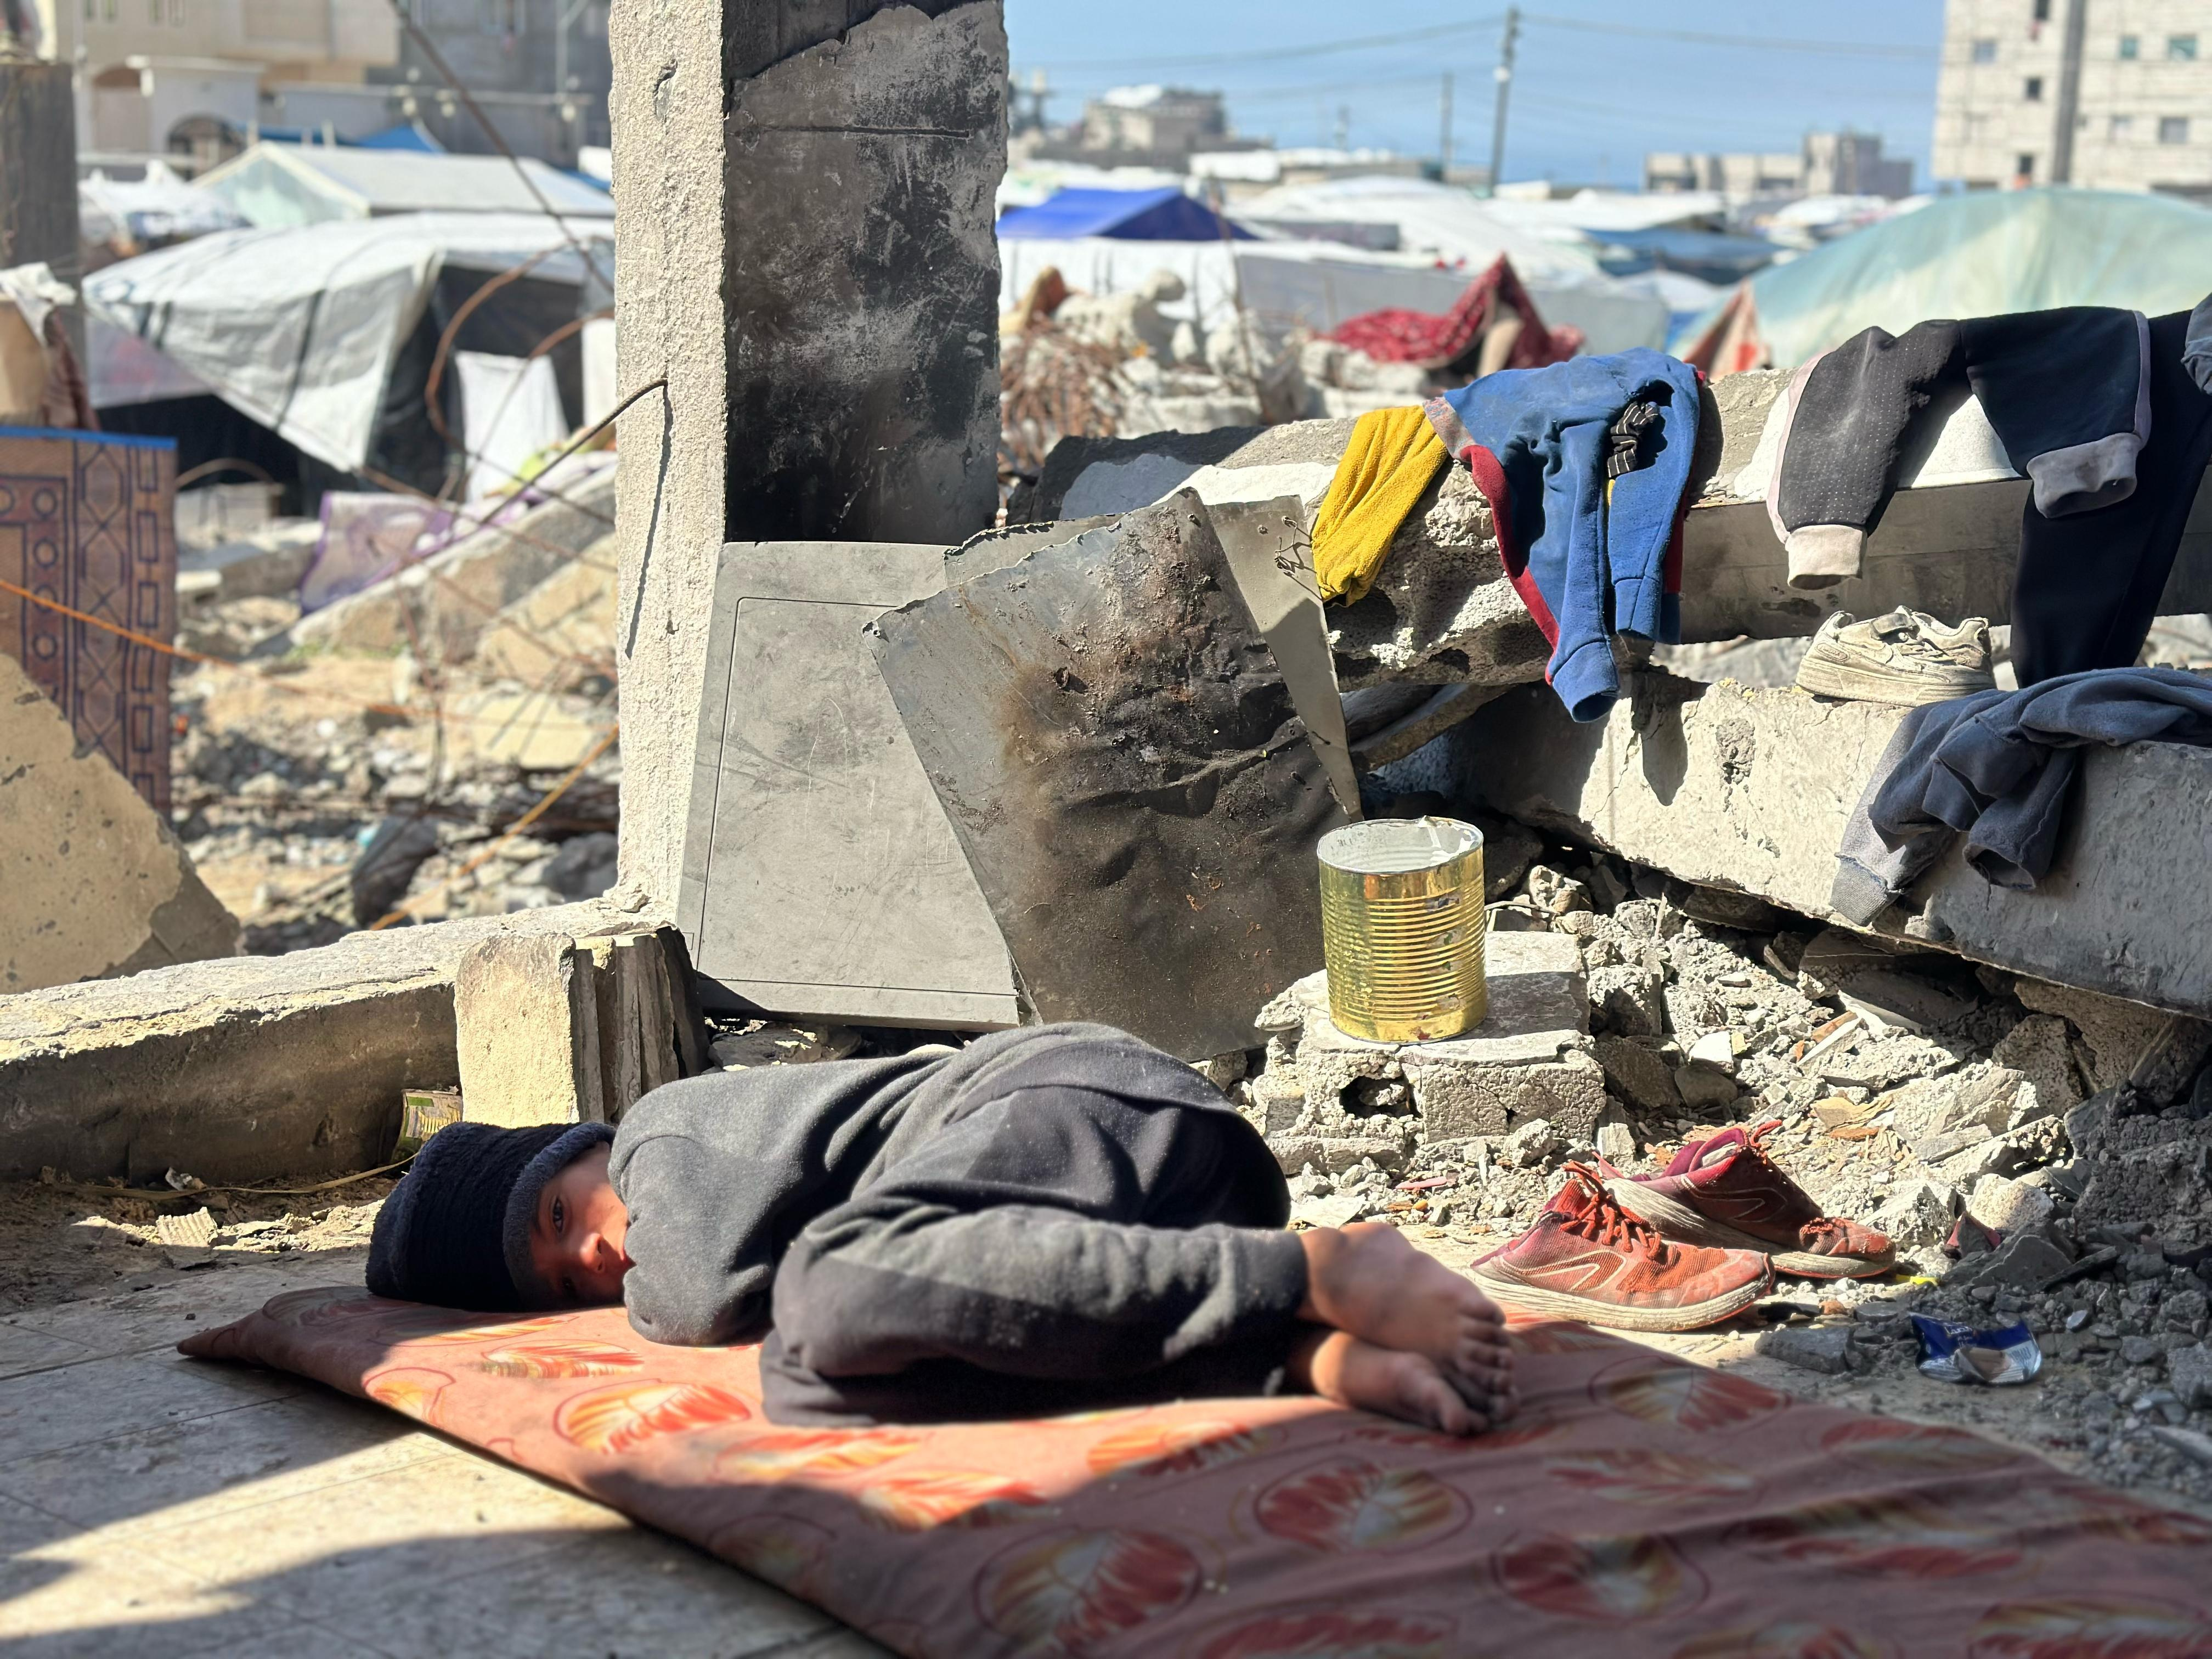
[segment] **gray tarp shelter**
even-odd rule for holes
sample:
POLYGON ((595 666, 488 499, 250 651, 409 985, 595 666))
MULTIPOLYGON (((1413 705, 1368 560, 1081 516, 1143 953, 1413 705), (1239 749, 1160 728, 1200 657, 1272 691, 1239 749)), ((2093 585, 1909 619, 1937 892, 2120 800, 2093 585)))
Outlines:
MULTIPOLYGON (((109 266, 84 280, 83 300, 92 316, 144 342, 197 377, 230 405, 327 465, 351 473, 370 460, 380 405, 403 345, 422 317, 439 275, 450 268, 495 273, 531 260, 532 278, 582 285, 586 267, 556 222, 538 214, 420 214, 212 234, 109 266)), ((589 245, 605 274, 614 269, 611 241, 589 245)))

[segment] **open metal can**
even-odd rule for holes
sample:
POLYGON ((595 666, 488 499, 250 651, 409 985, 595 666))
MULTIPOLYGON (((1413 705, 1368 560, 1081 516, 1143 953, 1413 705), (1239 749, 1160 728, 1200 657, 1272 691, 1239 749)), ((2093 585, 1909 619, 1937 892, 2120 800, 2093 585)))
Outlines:
POLYGON ((1318 848, 1325 960, 1333 1022, 1347 1035, 1377 1042, 1419 1042, 1457 1036, 1480 1024, 1486 1014, 1485 876, 1482 833, 1470 824, 1445 817, 1371 820, 1346 825, 1323 836, 1318 848))

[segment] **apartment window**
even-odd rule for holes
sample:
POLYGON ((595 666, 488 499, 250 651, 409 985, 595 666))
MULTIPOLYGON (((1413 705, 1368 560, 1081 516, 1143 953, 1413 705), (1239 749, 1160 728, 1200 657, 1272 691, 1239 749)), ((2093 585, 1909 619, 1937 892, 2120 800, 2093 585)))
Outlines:
POLYGON ((2162 144, 2181 145, 2189 143, 2190 118, 2184 117, 2166 117, 2160 118, 2158 131, 2158 142, 2162 144))
POLYGON ((2051 15, 2051 0, 2034 0, 2033 14, 2033 21, 2038 23, 2048 22, 2051 15))
POLYGON ((2168 36, 2166 42, 2166 58, 2173 61, 2195 61, 2197 57, 2197 36, 2194 34, 2168 36))
POLYGON ((2135 35, 2124 35, 2118 38, 2118 56, 2120 60, 2133 61, 2140 58, 2140 38, 2135 35))
POLYGON ((1996 61, 1998 42, 1993 39, 1977 39, 1972 44, 1972 61, 1978 64, 1991 64, 1996 61))
POLYGON ((2108 139, 2115 143, 2129 141, 2132 136, 2132 117, 2125 115, 2115 115, 2110 118, 2108 131, 2108 139))
POLYGON ((2024 100, 2031 102, 2041 101, 2043 96, 2044 81, 2042 77, 2033 76, 2026 78, 2023 92, 2024 100))
POLYGON ((2016 158, 2015 177, 2023 179, 2032 179, 2034 174, 2035 155, 2032 153, 2020 153, 2016 158))

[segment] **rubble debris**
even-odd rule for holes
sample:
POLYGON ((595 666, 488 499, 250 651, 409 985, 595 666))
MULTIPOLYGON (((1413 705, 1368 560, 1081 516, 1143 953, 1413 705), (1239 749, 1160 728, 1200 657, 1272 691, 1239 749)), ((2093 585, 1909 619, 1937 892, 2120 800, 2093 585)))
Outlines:
POLYGON ((234 953, 240 925, 205 884, 168 825, 96 748, 84 748, 64 714, 11 659, 0 655, 0 935, 10 943, 0 969, 0 993, 15 993, 234 953))
POLYGON ((550 471, 541 482, 561 497, 512 504, 475 528, 460 527, 449 546, 303 618, 290 630, 294 642, 310 648, 358 653, 434 653, 439 661, 466 661, 508 606, 519 604, 606 538, 613 526, 616 469, 600 455, 574 458, 569 465, 591 464, 581 477, 550 471))
POLYGON ((212 1245, 216 1226, 210 1212, 205 1206, 184 1214, 162 1214, 155 1218, 155 1229, 165 1260, 171 1267, 185 1270, 214 1265, 215 1253, 212 1245))
POLYGON ((902 720, 996 918, 1031 1005, 1041 1018, 1100 1019, 1194 1060, 1250 1044, 1256 1007, 1320 959, 1319 915, 1311 849, 1322 834, 1345 822, 1279 668, 1238 594, 1229 562, 1197 496, 1182 491, 1164 504, 880 618, 878 661, 902 720))
MULTIPOLYGON (((1888 1410, 1925 1409, 1923 1389, 1910 1314, 1978 1329, 2025 1324, 2044 1355, 2040 1374, 2008 1398, 2033 1417, 2035 1443, 2100 1478, 2212 1500, 2212 1471, 2148 1429, 2212 1431, 2212 1121, 2191 1116, 2194 1078, 2164 1078, 2165 1098, 2115 1090, 2069 1100, 2067 1070, 2006 1062, 2088 1054, 2085 1028, 2023 1005, 2042 988, 1993 970, 1976 975, 1939 951, 1879 952, 1879 971, 1927 981, 1958 1009, 1918 1033, 1874 1023, 1843 1005, 1844 941, 1831 941, 1805 975, 1798 961, 1819 927, 1777 906, 1767 933, 1690 918, 1668 898, 1668 886, 1606 851, 1542 838, 1542 848, 1508 898, 1539 931, 1491 934, 1493 973, 1531 947, 1553 952, 1562 981, 1581 968, 1587 1048, 1602 1091, 1581 1119, 1540 1108, 1453 1136, 1427 1133, 1413 1092, 1418 1048, 1376 1066, 1346 1039, 1322 1039, 1305 1069, 1326 985, 1304 983, 1267 1011, 1264 1064, 1228 1091, 1277 1148, 1301 1207, 1345 1196, 1456 1261, 1494 1249, 1527 1228, 1560 1185, 1565 1164, 1598 1153, 1629 1174, 1662 1170, 1683 1142, 1723 1125, 1781 1119, 1766 1148, 1827 1213, 1857 1216, 1889 1236, 1899 1255, 1893 1276, 1824 1285, 1808 1321, 1767 1334, 1757 1351, 1802 1373, 1808 1387, 1869 1389, 1888 1410), (1942 1246, 1961 1224, 1994 1246, 1954 1261, 1942 1246), (1705 1104, 1681 1098, 1674 1078, 1695 1068, 1717 1085, 1705 1104), (1554 899, 1571 884, 1590 907, 1553 914, 1530 890, 1554 899), (1308 1076, 1338 1091, 1328 1116, 1310 1110, 1308 1076), (1692 1067, 1701 1039, 1715 1064, 1692 1067)), ((2069 1005, 2098 1030, 2163 1025, 2163 1014, 2086 996, 2069 1005)))

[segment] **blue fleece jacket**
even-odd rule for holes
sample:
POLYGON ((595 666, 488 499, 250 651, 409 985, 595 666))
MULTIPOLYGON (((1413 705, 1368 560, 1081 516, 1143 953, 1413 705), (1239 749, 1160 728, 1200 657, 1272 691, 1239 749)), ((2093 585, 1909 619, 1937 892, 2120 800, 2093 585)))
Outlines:
POLYGON ((1465 460, 1490 504, 1508 575, 1553 647, 1546 676, 1577 721, 1602 719, 1620 693, 1610 638, 1617 631, 1672 643, 1680 638, 1679 567, 1669 581, 1668 556, 1695 449, 1699 406, 1696 370, 1654 349, 1641 348, 1532 369, 1499 371, 1429 403, 1427 415, 1449 452, 1465 460), (1628 404, 1641 398, 1658 404, 1661 431, 1644 447, 1650 463, 1607 484, 1607 430, 1628 404))

